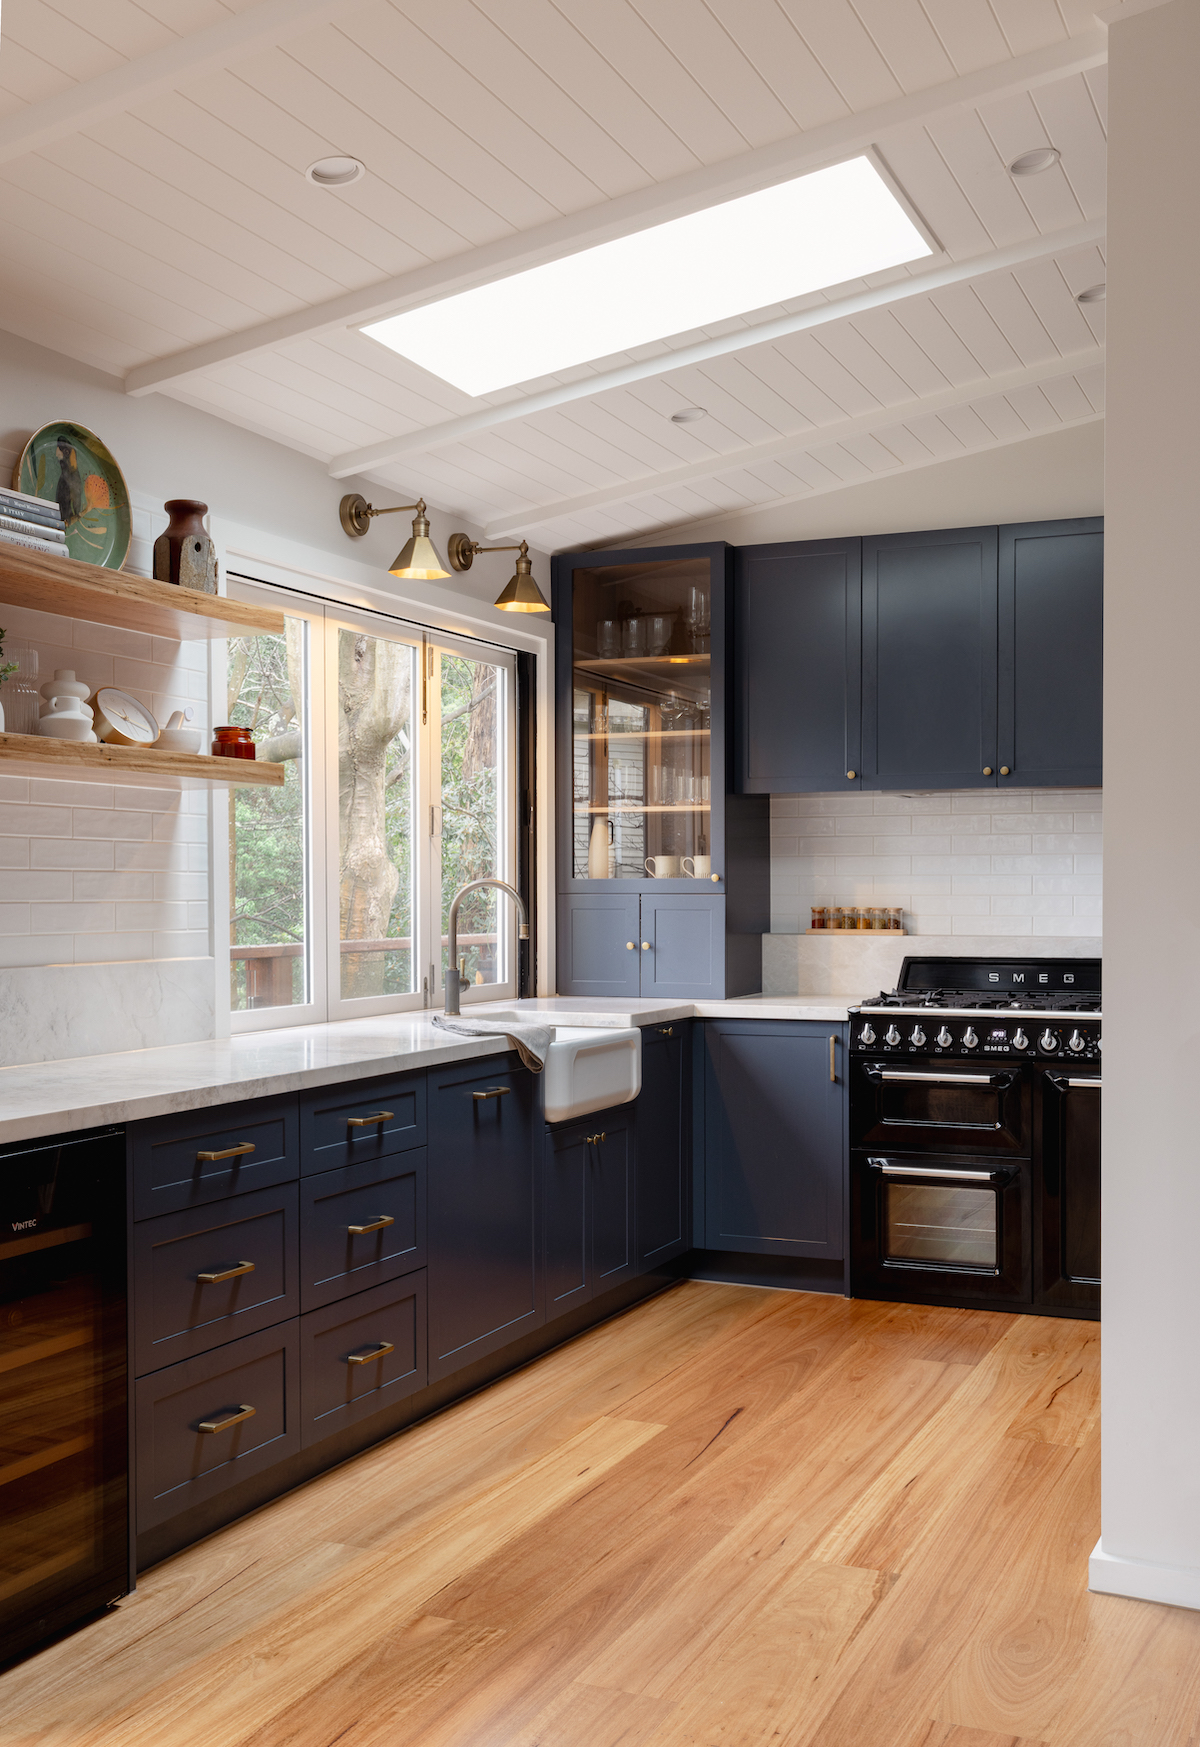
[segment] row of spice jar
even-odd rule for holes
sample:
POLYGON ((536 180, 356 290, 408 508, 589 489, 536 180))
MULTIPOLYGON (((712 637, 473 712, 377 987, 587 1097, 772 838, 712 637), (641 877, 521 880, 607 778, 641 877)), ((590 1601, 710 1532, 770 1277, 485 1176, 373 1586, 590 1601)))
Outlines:
POLYGON ((811 909, 811 931, 852 930, 872 930, 904 932, 904 908, 895 908, 813 905, 811 909))

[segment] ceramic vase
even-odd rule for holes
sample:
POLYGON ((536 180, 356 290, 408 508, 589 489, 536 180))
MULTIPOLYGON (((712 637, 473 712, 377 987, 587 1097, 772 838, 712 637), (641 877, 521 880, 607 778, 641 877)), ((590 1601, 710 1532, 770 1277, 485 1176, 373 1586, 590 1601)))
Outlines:
POLYGON ((156 580, 213 595, 217 594, 217 564, 214 545, 204 526, 203 519, 209 506, 196 500, 165 501, 164 508, 169 518, 168 528, 155 540, 153 551, 153 573, 156 580))

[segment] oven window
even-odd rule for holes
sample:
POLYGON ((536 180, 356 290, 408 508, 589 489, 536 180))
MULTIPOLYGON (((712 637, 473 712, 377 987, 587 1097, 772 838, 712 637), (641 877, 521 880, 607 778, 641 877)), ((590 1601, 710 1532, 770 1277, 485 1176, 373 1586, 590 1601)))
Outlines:
POLYGON ((998 1233, 997 1196, 991 1188, 913 1184, 884 1181, 884 1220, 885 1260, 932 1263, 961 1268, 998 1269, 998 1233))

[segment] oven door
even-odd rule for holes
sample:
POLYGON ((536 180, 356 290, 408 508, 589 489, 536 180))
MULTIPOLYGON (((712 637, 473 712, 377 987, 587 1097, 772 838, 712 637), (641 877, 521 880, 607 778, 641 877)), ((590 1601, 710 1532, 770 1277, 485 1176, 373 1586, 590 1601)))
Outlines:
POLYGON ((851 1069, 851 1147, 875 1151, 978 1153, 1026 1156, 1030 1153, 1029 1080, 1023 1066, 993 1067, 986 1063, 856 1058, 851 1069))
POLYGON ((1097 1071, 1070 1072, 1047 1069, 1039 1072, 1036 1104, 1035 1184, 1037 1191, 1035 1297, 1037 1304, 1079 1315, 1100 1316, 1101 1074, 1097 1071))
POLYGON ((1031 1297, 1029 1164, 1024 1161, 928 1158, 899 1154, 855 1154, 852 1161, 852 1294, 903 1301, 978 1304, 1009 1303, 1027 1305, 1031 1297))

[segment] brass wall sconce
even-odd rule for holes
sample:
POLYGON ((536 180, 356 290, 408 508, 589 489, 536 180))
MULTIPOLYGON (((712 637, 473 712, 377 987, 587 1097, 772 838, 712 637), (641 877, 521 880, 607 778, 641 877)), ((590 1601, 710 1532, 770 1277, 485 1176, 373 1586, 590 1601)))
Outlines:
POLYGON ((550 608, 533 578, 527 543, 486 547, 473 540, 465 533, 455 533, 450 536, 447 548, 451 565, 458 573, 470 569, 475 556, 482 552, 518 551, 515 572, 493 605, 501 610, 525 613, 549 612, 550 608))
POLYGON ((416 511, 412 526, 412 534, 389 569, 389 574, 399 579, 429 581, 446 579, 450 575, 429 536, 430 528, 424 499, 414 504, 376 509, 359 494, 348 494, 342 498, 339 509, 341 525, 348 536, 358 538, 367 534, 372 517, 393 513, 416 511))

